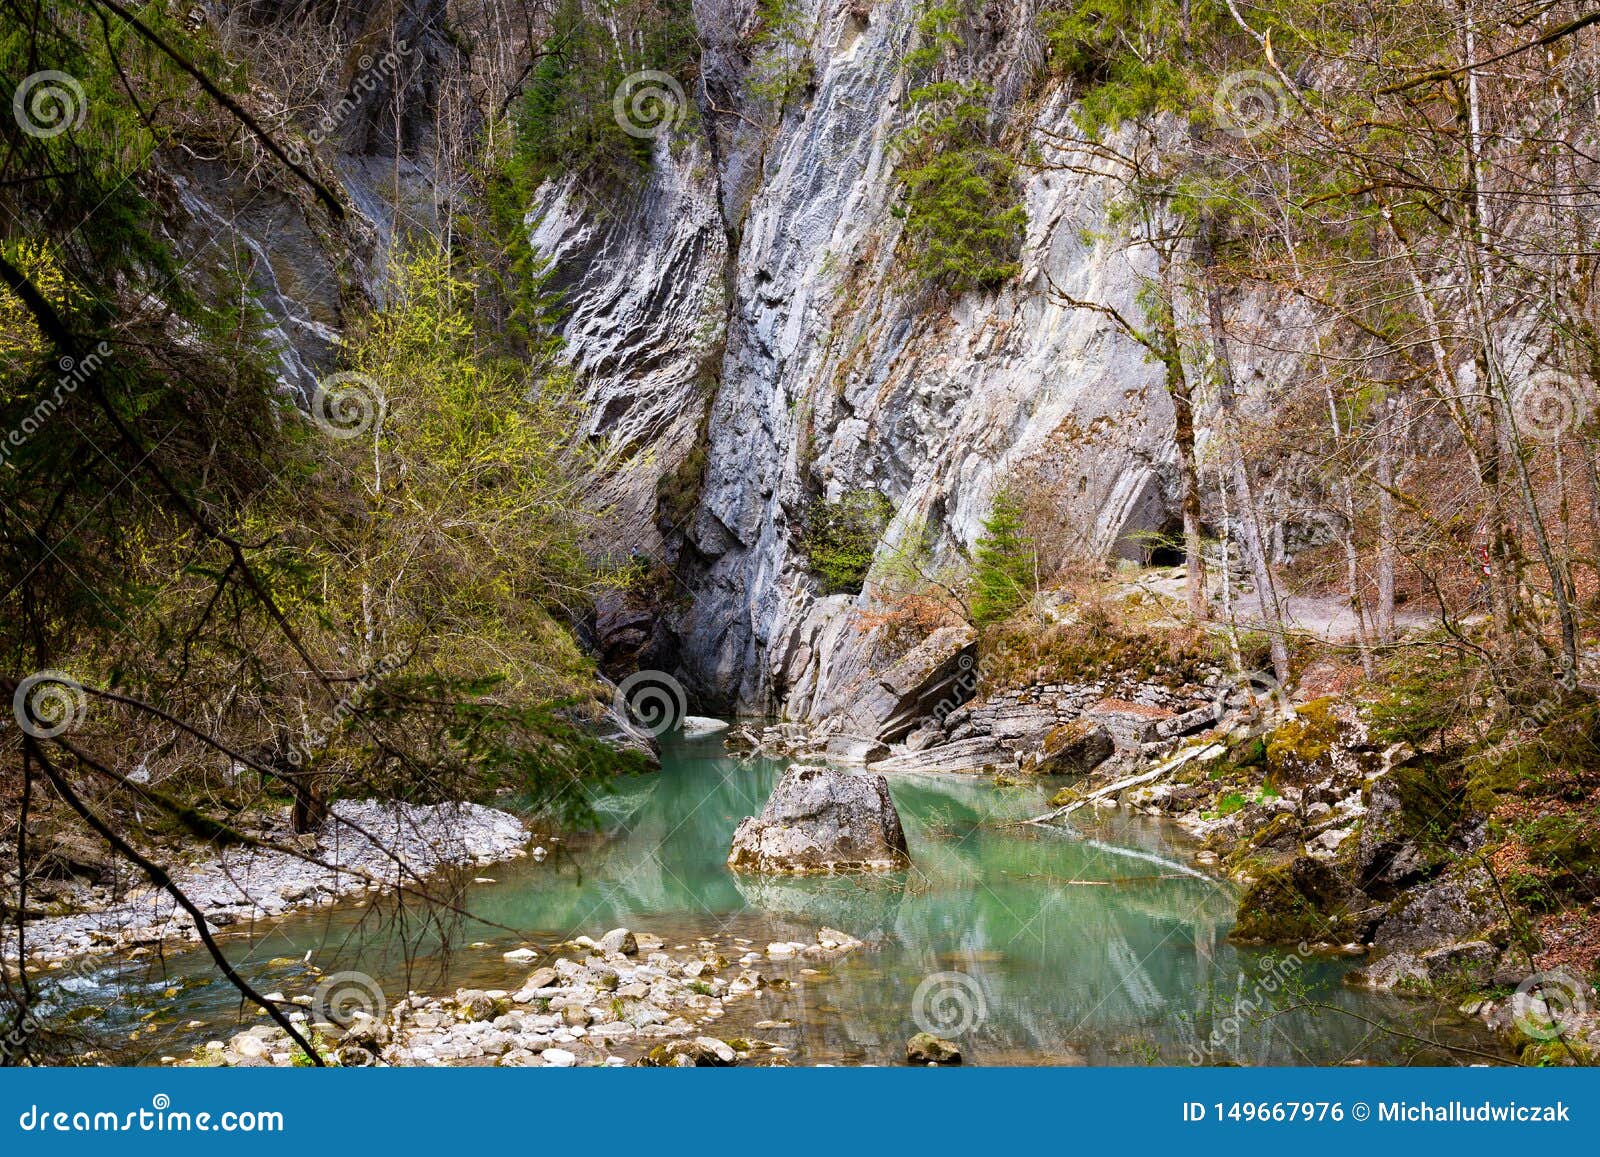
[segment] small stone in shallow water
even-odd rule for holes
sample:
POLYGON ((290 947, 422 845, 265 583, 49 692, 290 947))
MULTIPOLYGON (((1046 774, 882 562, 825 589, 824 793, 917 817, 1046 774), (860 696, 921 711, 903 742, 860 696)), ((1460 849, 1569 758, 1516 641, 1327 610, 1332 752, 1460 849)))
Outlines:
POLYGON ((626 928, 617 928, 609 931, 601 938, 597 947, 608 955, 619 954, 630 956, 638 954, 639 948, 634 934, 626 928))
POLYGON ((513 962, 522 962, 532 960, 536 958, 538 954, 531 949, 525 947, 516 949, 503 953, 503 959, 513 962))
POLYGON ((575 1054, 567 1050, 556 1048, 548 1048, 541 1055, 546 1066, 551 1067, 572 1067, 578 1062, 575 1054))
POLYGON ((958 1046, 953 1042, 939 1038, 930 1033, 922 1032, 912 1037, 906 1044, 906 1057, 908 1062, 913 1064, 958 1065, 962 1063, 962 1057, 958 1046))

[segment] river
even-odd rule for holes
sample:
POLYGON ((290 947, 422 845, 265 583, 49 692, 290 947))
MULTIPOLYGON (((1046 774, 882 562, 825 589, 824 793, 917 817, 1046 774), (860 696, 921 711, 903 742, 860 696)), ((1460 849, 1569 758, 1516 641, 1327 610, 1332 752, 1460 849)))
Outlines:
MULTIPOLYGON (((571 937, 623 926, 664 936, 668 947, 708 940, 729 960, 774 941, 811 940, 824 924, 869 942, 867 948, 827 965, 763 961, 757 968, 792 982, 739 1006, 716 1031, 779 1042, 792 1063, 879 1064, 900 1061, 907 1037, 926 1026, 957 1039, 969 1064, 1225 1064, 1452 1063, 1449 1052, 1411 1037, 1498 1051, 1479 1024, 1436 1004, 1359 992, 1340 984, 1351 961, 1237 947, 1225 939, 1237 903, 1233 886, 1194 870, 1186 837, 1171 823, 1121 812, 1079 813, 1071 830, 1017 824, 1042 810, 1050 785, 1004 787, 970 776, 903 775, 890 779, 915 864, 909 872, 879 877, 780 879, 735 876, 723 863, 735 824, 758 811, 783 768, 776 761, 732 759, 713 738, 669 743, 660 773, 621 781, 599 801, 600 831, 543 838, 550 855, 502 864, 448 884, 471 919, 388 901, 367 908, 337 907, 291 916, 260 934, 225 940, 230 956, 260 990, 309 994, 321 971, 358 970, 375 978, 391 1002, 410 990, 439 994, 459 987, 516 988, 531 968, 501 958, 519 944, 545 950, 571 937)), ((53 993, 55 1010, 115 1037, 111 1055, 123 1063, 154 1063, 258 1021, 199 951, 111 963, 53 993)))

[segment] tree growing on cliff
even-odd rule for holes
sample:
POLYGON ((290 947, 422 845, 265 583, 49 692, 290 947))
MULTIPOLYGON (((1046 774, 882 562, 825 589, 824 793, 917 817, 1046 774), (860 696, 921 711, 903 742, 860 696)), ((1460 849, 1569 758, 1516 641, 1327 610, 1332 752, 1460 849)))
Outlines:
POLYGON ((1022 505, 1013 493, 1003 489, 996 496, 973 550, 972 594, 969 603, 974 625, 981 627, 1007 619, 1027 603, 1038 589, 1037 550, 1026 530, 1022 505))
POLYGON ((961 25, 968 15, 961 3, 934 4, 925 9, 918 21, 919 43, 905 61, 913 82, 905 100, 912 120, 895 141, 899 154, 897 174, 903 185, 902 202, 892 210, 906 221, 902 243, 905 262, 921 276, 955 292, 998 285, 1016 276, 1028 218, 1021 200, 1018 164, 999 141, 1000 127, 989 106, 993 88, 970 75, 973 58, 962 51, 961 25))

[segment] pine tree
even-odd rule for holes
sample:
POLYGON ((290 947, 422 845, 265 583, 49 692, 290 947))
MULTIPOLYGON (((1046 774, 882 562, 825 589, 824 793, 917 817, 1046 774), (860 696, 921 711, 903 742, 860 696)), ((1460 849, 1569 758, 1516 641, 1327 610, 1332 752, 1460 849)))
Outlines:
POLYGON ((1024 525, 1021 506, 1012 493, 1002 490, 996 497, 974 549, 975 567, 971 610, 974 623, 980 626, 1006 619, 1024 604, 1036 590, 1036 548, 1024 525))

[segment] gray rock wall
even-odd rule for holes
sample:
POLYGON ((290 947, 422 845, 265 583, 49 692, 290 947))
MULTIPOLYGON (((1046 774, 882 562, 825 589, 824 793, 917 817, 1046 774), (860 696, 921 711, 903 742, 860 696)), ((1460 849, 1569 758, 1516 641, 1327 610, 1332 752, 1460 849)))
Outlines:
MULTIPOLYGON (((1027 176, 1028 229, 1020 278, 1000 289, 947 300, 925 292, 897 262, 893 140, 905 123, 902 60, 917 11, 911 0, 838 7, 825 0, 816 8, 815 83, 768 132, 756 131, 763 114, 723 65, 713 72, 718 107, 743 99, 739 119, 700 109, 697 144, 659 152, 655 175, 635 214, 597 224, 564 188, 546 189, 534 242, 571 272, 570 356, 585 375, 595 433, 626 466, 602 484, 618 511, 615 547, 668 556, 695 598, 677 622, 686 678, 709 701, 815 719, 836 709, 845 691, 892 658, 882 641, 857 628, 863 597, 819 596, 796 550, 806 502, 868 486, 888 494, 898 511, 890 538, 926 523, 946 560, 972 545, 997 489, 1026 465, 1048 479, 1058 496, 1061 534, 1085 557, 1132 552, 1134 536, 1169 523, 1177 496, 1171 407, 1154 366, 1101 315, 1052 302, 1050 284, 1136 315, 1141 256, 1115 240, 1085 240, 1103 221, 1114 182, 1049 168, 1027 176), (655 481, 687 454, 701 412, 692 380, 697 357, 724 342, 707 429, 709 460, 696 513, 680 534, 663 533, 643 512, 654 504, 655 481), (712 209, 738 243, 727 270, 712 209)), ((1046 132, 1071 132, 1069 104, 1058 90, 1013 111, 1012 124, 1050 155, 1046 132)), ((1018 57, 1017 34, 1002 32, 992 48, 996 62, 1018 57)))

